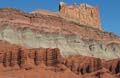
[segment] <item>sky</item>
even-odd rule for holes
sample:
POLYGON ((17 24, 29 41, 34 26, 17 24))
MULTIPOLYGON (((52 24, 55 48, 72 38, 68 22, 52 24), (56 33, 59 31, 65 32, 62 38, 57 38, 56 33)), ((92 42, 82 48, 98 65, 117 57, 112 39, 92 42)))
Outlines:
POLYGON ((113 32, 115 34, 120 36, 120 0, 0 0, 0 8, 14 8, 25 11, 25 12, 29 12, 39 9, 45 9, 50 11, 57 12, 59 7, 59 2, 64 2, 69 5, 73 5, 71 4, 75 3, 79 5, 82 3, 86 3, 90 5, 97 6, 98 6, 100 11, 100 15, 102 26, 103 31, 113 32))

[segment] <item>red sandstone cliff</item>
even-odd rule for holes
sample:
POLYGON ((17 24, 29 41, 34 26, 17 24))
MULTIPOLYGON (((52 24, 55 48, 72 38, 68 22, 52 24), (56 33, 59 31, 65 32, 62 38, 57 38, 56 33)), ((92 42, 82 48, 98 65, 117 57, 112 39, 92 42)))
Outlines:
POLYGON ((88 55, 92 53, 91 52, 95 53, 95 47, 98 51, 99 48, 105 51, 106 52, 112 51, 114 55, 114 51, 119 53, 120 39, 120 37, 115 35, 111 33, 101 31, 100 21, 98 12, 98 8, 92 7, 88 5, 81 5, 79 8, 88 9, 87 14, 88 15, 81 15, 78 14, 79 12, 68 10, 72 8, 74 9, 76 8, 78 9, 78 6, 74 5, 70 7, 62 4, 61 3, 60 10, 61 13, 56 13, 36 11, 31 13, 23 12, 19 10, 8 8, 0 9, 0 40, 1 38, 0 45, 0 74, 0 78, 8 77, 9 76, 15 78, 13 77, 30 78, 36 78, 34 77, 43 78, 49 77, 61 78, 59 77, 67 78, 71 77, 72 78, 87 78, 89 77, 94 78, 98 77, 99 78, 119 78, 120 76, 120 60, 116 58, 116 59, 109 60, 97 58, 93 56, 94 57, 80 55, 79 53, 66 57, 62 56, 62 51, 68 51, 67 53, 71 53, 69 51, 68 49, 74 49, 77 53, 77 46, 81 46, 82 42, 80 41, 84 42, 83 47, 87 47, 90 51, 88 55), (34 44, 37 39, 42 41, 36 45, 42 44, 43 47, 39 48, 32 48, 34 47, 25 48, 27 47, 34 44), (54 39, 53 38, 55 35, 50 36, 52 35, 46 34, 47 33, 60 35, 64 35, 65 37, 61 36, 57 36, 59 37, 54 39), (81 17, 83 22, 79 23, 73 20, 69 20, 69 18, 74 18, 80 21, 81 17), (53 44, 53 40, 48 43, 49 41, 46 40, 51 40, 53 39, 57 48, 52 48, 51 44, 53 44), (67 44, 71 44, 69 46, 65 46, 64 38, 68 38, 65 41, 69 43, 65 43, 67 44), (78 36, 80 36, 80 37, 81 41, 73 38, 78 36), (101 41, 100 45, 95 45, 97 41, 101 41), (91 18, 92 15, 97 17, 94 20, 94 17, 91 18), (46 44, 51 46, 47 48, 46 49, 46 44), (13 38, 13 34, 17 36, 13 38), (65 15, 65 16, 61 14, 62 13, 66 14, 65 15), (47 37, 43 36, 44 33, 47 37), (18 44, 12 44, 10 43, 15 43, 14 42, 18 44), (91 16, 87 18, 90 14, 91 16), (36 36, 34 37, 30 38, 32 37, 30 36, 36 36), (72 38, 74 39, 68 39, 70 38, 68 37, 72 38), (11 71, 13 71, 12 74, 11 73, 10 75, 11 71), (24 47, 20 46, 23 45, 24 47), (23 40, 26 39, 26 41, 23 40), (70 16, 75 16, 73 17, 70 16), (30 35, 28 36, 25 35, 30 35), (38 38, 36 39, 33 38, 38 38), (58 43, 56 42, 59 41, 58 43))
MULTIPOLYGON (((22 47, 18 47, 13 45, 11 45, 7 43, 0 42, 1 43, 2 43, 4 48, 1 47, 0 54, 0 64, 1 68, 5 68, 6 71, 8 67, 12 69, 10 70, 20 69, 24 69, 28 70, 34 68, 36 66, 38 66, 42 64, 42 63, 46 65, 47 66, 56 66, 58 64, 62 63, 63 58, 62 57, 60 54, 60 52, 58 48, 53 49, 47 48, 43 48, 27 49, 24 48, 24 50, 22 47), (4 47, 5 46, 7 47, 4 47)), ((4 71, 5 70, 0 70, 0 71, 4 71)))
MULTIPOLYGON (((0 70, 3 74, 2 73, 3 78, 5 76, 4 74, 10 71, 16 71, 16 74, 20 75, 21 69, 25 69, 24 73, 25 72, 34 72, 35 69, 36 71, 36 67, 41 73, 41 71, 53 73, 54 71, 53 77, 55 76, 55 72, 65 72, 63 78, 64 76, 68 77, 67 74, 68 70, 70 75, 71 73, 72 75, 72 77, 75 78, 79 77, 86 78, 90 76, 93 78, 101 76, 99 77, 101 78, 105 78, 109 77, 113 78, 117 78, 117 76, 120 76, 116 74, 120 73, 120 60, 118 59, 106 61, 103 59, 96 58, 92 57, 82 56, 77 55, 75 56, 70 56, 66 58, 61 56, 60 51, 58 48, 53 49, 49 48, 40 48, 28 49, 15 45, 9 44, 8 42, 0 41, 0 44, 3 44, 0 47, 0 70), (39 69, 37 68, 40 67, 39 69), (75 74, 72 74, 73 73, 75 74)), ((22 74, 27 77, 29 77, 25 74, 22 74)), ((13 74, 15 77, 15 72, 13 74)), ((39 75, 40 77, 42 76, 40 75, 39 75)))
POLYGON ((71 5, 72 6, 68 6, 63 2, 61 2, 59 6, 59 10, 61 14, 62 14, 66 17, 73 19, 77 21, 81 24, 86 25, 90 27, 96 28, 97 29, 102 30, 101 27, 100 18, 99 14, 98 7, 94 7, 90 5, 86 4, 80 4, 80 6, 79 6, 75 4, 71 5))

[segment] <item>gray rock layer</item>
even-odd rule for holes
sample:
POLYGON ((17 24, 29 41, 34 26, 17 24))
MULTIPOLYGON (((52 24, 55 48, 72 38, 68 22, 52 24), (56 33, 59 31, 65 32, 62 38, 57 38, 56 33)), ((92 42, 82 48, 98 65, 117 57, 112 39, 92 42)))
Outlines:
POLYGON ((119 58, 120 56, 120 45, 116 43, 113 44, 113 43, 107 45, 105 44, 101 41, 86 39, 84 41, 80 36, 74 35, 65 35, 57 33, 53 33, 39 32, 36 31, 36 32, 28 28, 24 29, 17 29, 10 27, 12 26, 7 25, 5 26, 3 27, 5 28, 1 28, 0 33, 0 40, 5 40, 13 44, 19 44, 28 48, 41 48, 39 47, 48 48, 59 48, 61 50, 61 54, 66 57, 70 55, 78 55, 91 56, 95 57, 109 60, 112 59, 119 58))

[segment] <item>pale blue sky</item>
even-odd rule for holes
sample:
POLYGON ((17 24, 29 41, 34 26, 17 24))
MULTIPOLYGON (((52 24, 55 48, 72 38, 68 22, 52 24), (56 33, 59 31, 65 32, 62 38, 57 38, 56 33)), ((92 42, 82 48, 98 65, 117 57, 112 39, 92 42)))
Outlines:
POLYGON ((78 5, 82 3, 87 3, 91 5, 98 6, 99 6, 101 19, 102 25, 103 30, 106 31, 112 32, 118 35, 120 35, 120 0, 1 0, 0 3, 0 8, 10 7, 15 8, 29 12, 33 11, 31 10, 42 9, 46 9, 52 11, 58 11, 59 2, 62 1, 69 5, 74 4, 72 3, 77 3, 78 5))

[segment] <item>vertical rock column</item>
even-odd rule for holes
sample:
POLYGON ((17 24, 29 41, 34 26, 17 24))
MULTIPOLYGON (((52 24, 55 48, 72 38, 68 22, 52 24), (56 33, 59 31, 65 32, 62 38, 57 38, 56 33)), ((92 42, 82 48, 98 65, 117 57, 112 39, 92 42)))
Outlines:
POLYGON ((38 65, 40 64, 40 62, 39 58, 40 60, 39 55, 40 57, 38 49, 36 50, 35 51, 35 56, 34 61, 35 59, 35 64, 38 65))
POLYGON ((9 67, 10 66, 11 56, 12 52, 8 49, 5 50, 4 59, 3 58, 4 62, 3 62, 5 67, 9 67))
POLYGON ((61 56, 59 48, 54 48, 55 56, 54 54, 55 62, 55 63, 59 63, 57 64, 62 63, 64 62, 64 60, 62 56, 61 56))
POLYGON ((33 49, 28 50, 29 52, 28 57, 29 55, 30 61, 30 62, 34 67, 35 65, 35 50, 33 49))
POLYGON ((101 59, 97 58, 95 59, 94 60, 94 71, 98 70, 102 67, 102 63, 101 59))
POLYGON ((93 72, 95 70, 94 63, 95 63, 94 60, 96 59, 92 58, 90 61, 90 72, 93 72))
POLYGON ((51 66, 61 63, 63 60, 61 55, 60 54, 60 50, 57 48, 52 49, 48 48, 46 51, 46 61, 47 65, 51 65, 51 66))
POLYGON ((53 49, 47 48, 46 53, 46 64, 47 66, 52 65, 53 65, 53 59, 54 61, 53 57, 54 53, 53 49))
POLYGON ((12 69, 19 69, 18 60, 18 54, 19 48, 14 48, 11 53, 11 55, 10 66, 14 68, 12 69))
POLYGON ((0 70, 1 72, 4 68, 3 64, 4 60, 3 62, 4 56, 5 53, 2 51, 0 51, 0 70))
POLYGON ((40 49, 36 49, 35 52, 35 59, 34 57, 35 63, 36 65, 40 65, 43 61, 44 64, 46 64, 46 49, 44 48, 38 48, 40 49))
POLYGON ((29 51, 31 50, 24 49, 26 50, 22 50, 20 54, 21 56, 21 68, 28 70, 34 68, 34 64, 32 62, 31 58, 29 56, 29 51))
POLYGON ((27 51, 26 50, 22 50, 19 52, 20 60, 19 58, 20 63, 20 67, 24 69, 25 68, 27 67, 27 51))

